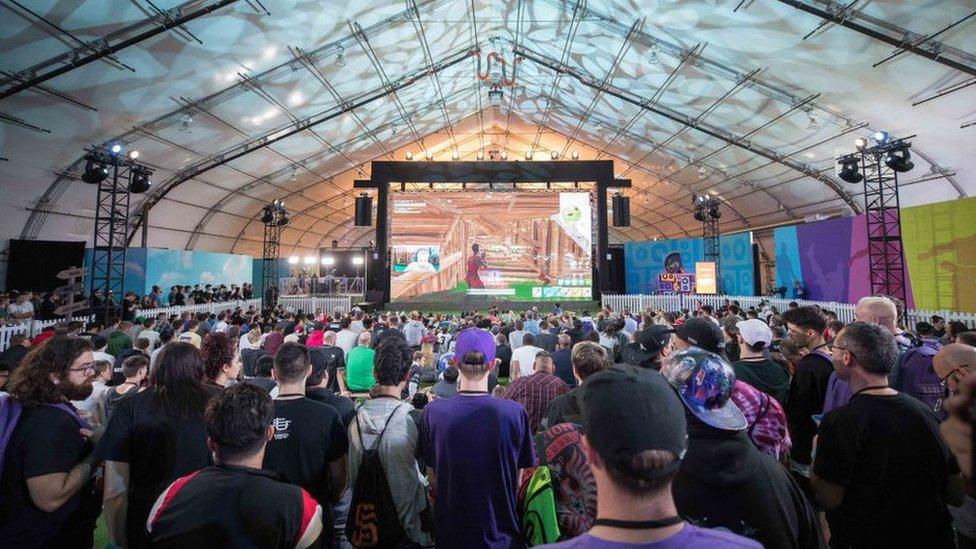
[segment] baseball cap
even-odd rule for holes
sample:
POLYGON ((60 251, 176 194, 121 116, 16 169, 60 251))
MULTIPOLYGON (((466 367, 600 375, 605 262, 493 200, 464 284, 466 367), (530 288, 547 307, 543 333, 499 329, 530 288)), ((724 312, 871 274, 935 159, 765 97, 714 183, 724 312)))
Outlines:
POLYGON ((625 346, 621 350, 621 357, 627 364, 638 366, 651 359, 659 353, 669 342, 672 334, 675 330, 667 326, 659 325, 651 325, 640 332, 638 336, 638 340, 625 346))
POLYGON ((685 413, 675 392, 661 374, 655 371, 626 365, 618 365, 590 376, 583 387, 583 424, 588 442, 602 458, 617 469, 646 480, 652 480, 676 471, 687 448, 687 429, 685 413), (649 472, 633 471, 629 465, 635 455, 648 450, 662 450, 674 453, 678 458, 668 466, 649 472))
POLYGON ((694 346, 699 347, 707 351, 718 354, 724 354, 724 337, 719 327, 709 319, 701 317, 695 317, 686 321, 677 329, 676 334, 678 338, 694 346))
POLYGON ((739 333, 745 342, 751 346, 761 341, 768 347, 772 343, 773 337, 771 329, 766 323, 758 319, 751 319, 735 323, 739 333))
POLYGON ((495 353, 496 352, 493 334, 485 330, 477 328, 467 328, 457 335, 454 351, 455 361, 459 363, 463 361, 464 356, 471 351, 482 353, 486 364, 494 365, 495 353))
POLYGON ((704 423, 717 429, 733 431, 744 430, 747 426, 746 418, 731 399, 731 395, 735 379, 734 371, 727 361, 721 356, 701 348, 686 348, 670 355, 662 366, 661 373, 668 382, 674 387, 685 407, 704 423))

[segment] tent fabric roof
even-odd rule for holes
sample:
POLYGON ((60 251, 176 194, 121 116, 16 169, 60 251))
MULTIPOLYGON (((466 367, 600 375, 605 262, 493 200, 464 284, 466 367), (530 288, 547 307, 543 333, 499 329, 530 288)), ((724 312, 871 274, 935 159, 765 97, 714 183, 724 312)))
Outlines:
POLYGON ((913 134, 914 171, 902 176, 902 206, 976 194, 976 85, 976 18, 971 0, 915 2, 857 0, 843 5, 827 0, 736 1, 516 0, 424 0, 330 3, 308 0, 90 0, 30 2, 0 2, 0 138, 1 238, 91 239, 95 189, 79 180, 85 146, 120 142, 154 170, 152 190, 132 201, 134 215, 148 208, 149 246, 261 254, 260 209, 273 199, 284 199, 293 219, 282 235, 282 254, 304 253, 337 239, 343 245, 360 245, 373 238, 368 228, 352 227, 353 180, 367 176, 371 159, 402 159, 409 150, 417 161, 477 158, 478 152, 505 151, 510 159, 548 156, 614 159, 618 177, 631 178, 631 227, 612 229, 611 242, 699 234, 690 209, 692 193, 713 192, 725 203, 722 231, 767 227, 818 214, 851 214, 863 207, 860 188, 834 176, 835 156, 853 150, 853 140, 883 128, 898 137, 913 134), (488 82, 514 78, 498 106, 488 101, 488 82), (85 57, 144 33, 153 35, 86 64, 85 57), (54 69, 64 73, 22 90, 15 87, 54 69), (843 14, 842 23, 818 17, 811 9, 843 14), (899 37, 913 52, 889 44, 884 37, 899 37), (213 10, 178 26, 180 16, 213 10))

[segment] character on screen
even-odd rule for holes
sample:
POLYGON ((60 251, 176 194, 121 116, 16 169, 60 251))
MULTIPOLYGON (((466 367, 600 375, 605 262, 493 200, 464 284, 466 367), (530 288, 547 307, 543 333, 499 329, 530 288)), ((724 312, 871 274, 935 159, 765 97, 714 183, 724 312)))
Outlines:
POLYGON ((472 254, 468 259, 466 263, 466 273, 465 280, 469 288, 484 288, 485 286, 479 274, 479 269, 486 269, 488 266, 483 254, 481 254, 479 245, 476 243, 472 245, 472 254))
POLYGON ((417 251, 413 260, 405 267, 404 272, 436 272, 437 268, 430 262, 431 256, 431 251, 427 248, 420 248, 417 251))

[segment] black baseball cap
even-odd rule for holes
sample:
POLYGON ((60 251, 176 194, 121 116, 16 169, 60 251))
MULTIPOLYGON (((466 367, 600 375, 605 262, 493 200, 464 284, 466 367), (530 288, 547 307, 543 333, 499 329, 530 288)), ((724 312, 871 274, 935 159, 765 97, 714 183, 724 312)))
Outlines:
POLYGON ((656 371, 625 365, 618 365, 588 377, 583 387, 583 423, 588 442, 608 464, 637 478, 652 480, 677 471, 687 447, 687 427, 684 407, 678 396, 662 375, 656 371), (671 452, 679 457, 669 465, 649 472, 633 471, 630 466, 633 456, 648 450, 662 450, 671 452))
POLYGON ((635 366, 638 366, 652 359, 660 353, 670 341, 671 335, 675 330, 669 326, 659 325, 652 325, 639 332, 637 341, 624 346, 621 350, 621 357, 625 363, 635 366))
POLYGON ((677 329, 676 334, 678 338, 692 345, 706 350, 710 352, 724 356, 725 344, 724 337, 720 328, 713 322, 706 318, 700 317, 696 317, 686 321, 677 329))

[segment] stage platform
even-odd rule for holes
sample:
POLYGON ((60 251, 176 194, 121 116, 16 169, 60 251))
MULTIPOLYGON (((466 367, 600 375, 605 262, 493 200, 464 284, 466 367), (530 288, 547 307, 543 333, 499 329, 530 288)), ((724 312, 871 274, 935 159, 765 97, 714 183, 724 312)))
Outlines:
MULTIPOLYGON (((547 314, 551 312, 556 302, 547 300, 533 301, 512 301, 489 296, 460 296, 460 299, 448 301, 436 300, 412 299, 408 301, 396 301, 380 305, 379 309, 385 311, 394 311, 403 312, 418 311, 426 313, 439 312, 458 313, 462 311, 478 310, 483 312, 493 307, 503 310, 510 309, 517 312, 530 310, 536 306, 540 313, 547 314)), ((596 301, 559 301, 561 308, 565 311, 579 312, 585 310, 594 314, 600 310, 600 303, 596 301)))

